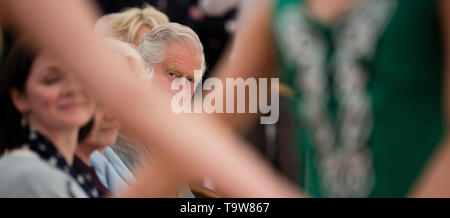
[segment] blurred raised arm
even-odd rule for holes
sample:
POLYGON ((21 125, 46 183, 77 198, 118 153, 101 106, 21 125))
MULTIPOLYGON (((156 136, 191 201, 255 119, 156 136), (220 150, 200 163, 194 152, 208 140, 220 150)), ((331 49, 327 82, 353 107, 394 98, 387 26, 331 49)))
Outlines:
POLYGON ((444 91, 444 100, 443 98, 445 109, 445 135, 439 148, 435 153, 432 159, 431 158, 428 165, 412 193, 412 197, 450 197, 450 173, 449 169, 450 165, 450 12, 450 1, 446 0, 440 0, 439 8, 441 19, 445 49, 445 60, 444 91))
MULTIPOLYGON (((271 28, 271 13, 273 0, 263 0, 251 3, 255 7, 245 7, 240 17, 238 30, 233 40, 226 53, 222 58, 218 66, 213 72, 212 76, 217 77, 222 80, 223 84, 226 84, 226 78, 242 78, 245 80, 249 78, 272 78, 277 76, 275 65, 275 52, 274 41, 271 28)), ((234 129, 240 132, 245 132, 249 130, 252 124, 256 122, 259 114, 248 113, 249 93, 246 91, 246 113, 229 113, 215 114, 215 116, 229 125, 234 129)), ((235 111, 237 111, 237 92, 234 92, 235 106, 235 111)), ((226 111, 226 101, 223 105, 223 110, 226 111)), ((226 99, 226 92, 223 98, 226 99)), ((225 91, 229 93, 230 89, 225 91)), ((272 88, 269 86, 268 91, 272 88)))
MULTIPOLYGON (((132 131, 155 151, 168 171, 151 169, 141 171, 138 182, 122 196, 140 196, 147 197, 165 195, 164 182, 154 178, 161 172, 173 172, 188 177, 192 175, 208 175, 214 182, 219 192, 226 196, 239 197, 289 197, 298 196, 297 190, 274 172, 256 153, 251 150, 225 126, 199 115, 176 115, 171 112, 169 95, 167 96, 155 86, 150 87, 126 71, 131 70, 126 61, 104 46, 93 30, 97 16, 93 6, 88 1, 70 0, 5 0, 0 3, 7 13, 8 22, 13 23, 32 39, 35 45, 49 50, 65 64, 97 99, 107 111, 119 118, 126 128, 132 131), (190 128, 176 128, 181 126, 190 128)), ((253 66, 267 60, 251 58, 246 64, 253 66)), ((231 69, 249 72, 250 68, 231 69)), ((238 65, 244 66, 243 60, 239 60, 238 65)), ((242 56, 256 55, 248 53, 242 56)), ((152 165, 156 169, 160 165, 152 165)), ((160 178, 167 178, 163 174, 160 178)))

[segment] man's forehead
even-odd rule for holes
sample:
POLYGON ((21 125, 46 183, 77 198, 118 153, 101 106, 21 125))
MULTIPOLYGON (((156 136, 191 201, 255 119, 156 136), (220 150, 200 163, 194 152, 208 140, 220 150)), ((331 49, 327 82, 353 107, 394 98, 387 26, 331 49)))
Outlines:
POLYGON ((193 75, 195 70, 199 70, 201 67, 201 56, 198 54, 193 54, 190 52, 186 52, 189 50, 183 49, 168 49, 166 52, 166 57, 162 64, 166 68, 177 71, 180 73, 186 74, 193 75))
POLYGON ((183 58, 171 57, 167 57, 163 62, 163 64, 164 68, 172 70, 177 71, 180 73, 186 73, 186 71, 190 71, 189 67, 190 68, 188 60, 182 59, 183 58))
POLYGON ((191 42, 187 40, 181 40, 179 41, 171 41, 167 42, 167 46, 166 50, 170 51, 176 53, 174 52, 186 53, 190 53, 190 55, 193 55, 199 53, 199 51, 197 47, 191 42))

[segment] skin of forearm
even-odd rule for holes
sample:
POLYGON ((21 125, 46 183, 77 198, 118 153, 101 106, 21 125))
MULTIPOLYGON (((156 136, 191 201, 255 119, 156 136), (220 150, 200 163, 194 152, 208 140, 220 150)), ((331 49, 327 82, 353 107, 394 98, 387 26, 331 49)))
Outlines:
MULTIPOLYGON (((19 26, 25 34, 32 37, 36 46, 47 49, 57 57, 80 81, 108 112, 119 119, 126 128, 132 131, 148 145, 152 146, 151 150, 160 153, 163 159, 170 163, 177 172, 182 172, 188 175, 208 175, 215 183, 218 189, 229 196, 244 197, 291 197, 298 196, 296 189, 275 174, 266 162, 251 151, 246 149, 245 144, 240 140, 227 128, 202 116, 188 115, 176 115, 171 112, 169 104, 171 98, 154 85, 150 87, 132 76, 131 69, 127 62, 102 44, 100 38, 93 31, 94 22, 96 17, 94 11, 86 1, 75 1, 43 0, 38 2, 33 0, 10 0, 5 2, 10 18, 19 26), (173 134, 175 126, 189 126, 190 128, 180 129, 173 134)), ((134 192, 127 192, 132 196, 142 193, 153 194, 149 190, 147 183, 153 179, 144 175, 133 187, 134 192)), ((163 185, 156 185, 162 193, 166 193, 163 185)))

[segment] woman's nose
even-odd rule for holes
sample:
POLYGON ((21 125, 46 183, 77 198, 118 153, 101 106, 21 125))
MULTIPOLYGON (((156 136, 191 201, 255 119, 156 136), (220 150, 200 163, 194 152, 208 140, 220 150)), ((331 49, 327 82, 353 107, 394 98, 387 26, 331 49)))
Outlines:
POLYGON ((70 75, 68 75, 65 80, 65 85, 67 90, 70 91, 80 91, 81 89, 81 84, 79 84, 79 82, 75 79, 76 78, 70 75))
POLYGON ((81 95, 85 95, 84 88, 78 81, 76 78, 70 75, 66 77, 64 86, 65 85, 64 89, 65 91, 65 95, 70 96, 81 95))
POLYGON ((110 113, 105 113, 104 118, 105 116, 105 120, 114 120, 114 117, 109 114, 110 113))

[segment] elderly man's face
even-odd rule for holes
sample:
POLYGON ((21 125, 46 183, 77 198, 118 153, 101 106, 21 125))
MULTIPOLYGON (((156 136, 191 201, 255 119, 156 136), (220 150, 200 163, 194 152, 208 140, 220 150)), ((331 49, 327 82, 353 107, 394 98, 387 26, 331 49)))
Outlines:
MULTIPOLYGON (((183 43, 169 43, 166 49, 166 59, 161 63, 154 65, 154 76, 158 83, 162 83, 170 90, 173 81, 177 78, 182 78, 184 83, 189 83, 191 90, 191 97, 194 93, 195 85, 194 79, 194 75, 195 71, 201 69, 201 54, 194 49, 190 45, 183 43)), ((180 92, 179 91, 172 91, 175 93, 180 92)))

